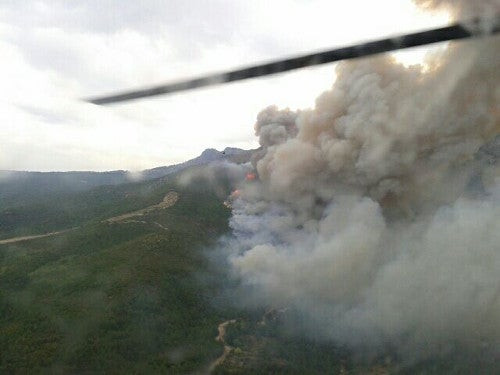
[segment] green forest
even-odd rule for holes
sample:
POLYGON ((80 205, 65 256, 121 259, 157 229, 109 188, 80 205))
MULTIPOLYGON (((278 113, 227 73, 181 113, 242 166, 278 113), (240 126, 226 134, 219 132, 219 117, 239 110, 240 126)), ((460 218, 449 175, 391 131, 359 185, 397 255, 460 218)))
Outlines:
POLYGON ((215 262, 213 254, 221 237, 229 232, 230 209, 223 203, 233 188, 228 180, 218 180, 216 185, 197 178, 185 184, 176 176, 148 181, 99 186, 86 191, 45 193, 36 198, 4 200, 0 212, 0 373, 5 374, 267 374, 317 374, 460 373, 450 361, 413 366, 396 365, 395 358, 379 357, 362 360, 347 349, 321 340, 294 334, 302 318, 291 309, 277 310, 275 306, 250 308, 232 294, 239 282, 231 277, 225 264, 215 262), (106 219, 158 204, 171 191, 178 193, 178 200, 168 208, 149 211, 144 215, 111 222, 106 219), (5 243, 5 239, 68 230, 44 237, 5 243), (223 341, 215 339, 226 321, 223 341))

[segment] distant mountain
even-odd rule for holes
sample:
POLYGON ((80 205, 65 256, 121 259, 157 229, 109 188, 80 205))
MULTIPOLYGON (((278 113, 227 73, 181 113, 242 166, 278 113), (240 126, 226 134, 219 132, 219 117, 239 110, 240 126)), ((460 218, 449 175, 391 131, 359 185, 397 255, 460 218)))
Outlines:
MULTIPOLYGON (((18 199, 35 199, 46 194, 86 191, 95 187, 107 185, 116 185, 132 181, 131 174, 127 171, 122 170, 103 172, 93 172, 89 171, 75 172, 40 172, 18 171, 0 171, 0 204, 15 204, 18 199)), ((249 161, 254 150, 248 150, 228 147, 224 150, 206 149, 200 156, 179 164, 159 167, 142 171, 139 175, 143 181, 162 177, 179 172, 189 167, 203 165, 220 160, 226 160, 237 163, 244 163, 249 161)))
POLYGON ((159 167, 142 171, 142 177, 145 179, 152 179, 166 176, 170 174, 179 172, 189 167, 203 165, 218 161, 227 160, 236 163, 244 163, 250 161, 250 158, 254 150, 243 150, 243 149, 227 147, 222 151, 210 148, 203 151, 201 155, 195 158, 179 164, 168 166, 159 167))

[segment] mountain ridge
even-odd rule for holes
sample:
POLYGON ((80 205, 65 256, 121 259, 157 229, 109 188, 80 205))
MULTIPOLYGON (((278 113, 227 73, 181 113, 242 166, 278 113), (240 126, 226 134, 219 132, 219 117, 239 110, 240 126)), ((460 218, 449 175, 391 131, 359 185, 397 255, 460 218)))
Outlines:
POLYGON ((199 156, 181 163, 147 169, 134 173, 124 170, 119 170, 99 172, 93 171, 79 171, 49 172, 27 171, 0 170, 0 202, 14 201, 21 197, 35 199, 41 196, 53 193, 86 191, 96 187, 108 185, 117 185, 129 182, 150 180, 167 176, 193 166, 205 165, 213 162, 226 160, 237 164, 248 162, 254 150, 247 150, 231 147, 227 147, 222 152, 212 148, 205 149, 199 156))

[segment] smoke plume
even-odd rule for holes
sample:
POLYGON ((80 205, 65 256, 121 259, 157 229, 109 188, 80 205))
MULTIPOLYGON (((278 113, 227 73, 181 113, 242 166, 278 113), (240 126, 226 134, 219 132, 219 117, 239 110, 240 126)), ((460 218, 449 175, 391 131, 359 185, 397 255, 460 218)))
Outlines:
POLYGON ((480 0, 476 1, 464 0, 413 0, 417 5, 425 9, 431 10, 448 11, 455 19, 460 20, 466 19, 472 17, 490 17, 499 11, 500 3, 498 0, 480 0))
MULTIPOLYGON (((253 164, 259 179, 246 185, 233 205, 231 254, 229 259, 234 271, 245 283, 260 290, 261 303, 295 307, 310 319, 311 333, 348 345, 367 347, 374 350, 389 346, 423 357, 447 352, 458 347, 499 353, 500 349, 500 183, 496 156, 487 162, 477 156, 500 132, 500 39, 495 36, 450 45, 444 52, 428 57, 425 66, 404 67, 388 55, 338 64, 336 71, 337 78, 332 88, 317 98, 314 109, 297 112, 269 107, 259 113, 255 129, 262 148, 254 156, 253 164)), ((499 1, 445 1, 414 0, 420 5, 434 9, 447 8, 458 18, 500 10, 499 1)))

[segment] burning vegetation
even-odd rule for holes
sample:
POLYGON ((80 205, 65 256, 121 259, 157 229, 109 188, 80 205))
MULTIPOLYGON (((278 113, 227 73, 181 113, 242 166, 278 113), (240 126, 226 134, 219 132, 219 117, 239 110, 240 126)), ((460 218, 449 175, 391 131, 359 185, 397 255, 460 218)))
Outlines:
MULTIPOLYGON (((498 37, 486 37, 478 40, 454 44, 427 58, 426 66, 403 66, 387 55, 340 64, 336 67, 337 79, 331 89, 319 96, 313 109, 295 112, 270 106, 259 114, 255 128, 261 147, 254 155, 252 162, 257 174, 249 173, 246 179, 255 183, 243 185, 231 198, 233 237, 226 248, 234 272, 250 290, 257 290, 256 305, 290 306, 303 314, 306 323, 301 332, 369 353, 391 351, 410 361, 437 357, 454 353, 465 353, 490 360, 500 353, 500 307, 498 275, 500 271, 500 180, 497 172, 483 192, 474 192, 471 183, 485 167, 474 159, 479 149, 493 140, 500 131, 499 107, 500 103, 500 45, 498 37)), ((485 9, 500 11, 497 0, 473 2, 463 1, 416 1, 430 9, 453 8, 453 16, 460 19, 482 14, 485 9)))

